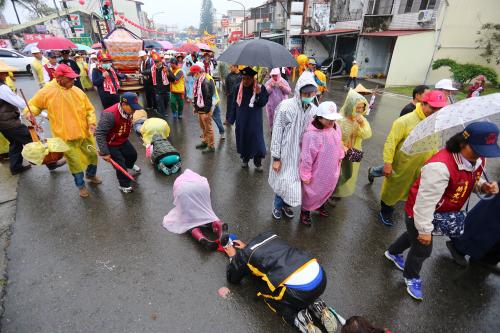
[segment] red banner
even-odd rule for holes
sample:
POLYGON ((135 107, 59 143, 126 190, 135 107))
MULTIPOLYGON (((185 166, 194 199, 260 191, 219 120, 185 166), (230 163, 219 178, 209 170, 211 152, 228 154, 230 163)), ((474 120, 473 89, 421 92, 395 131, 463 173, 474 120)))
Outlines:
POLYGON ((25 43, 25 44, 29 44, 38 42, 48 37, 50 37, 50 35, 46 34, 30 34, 24 33, 23 35, 23 39, 25 43))

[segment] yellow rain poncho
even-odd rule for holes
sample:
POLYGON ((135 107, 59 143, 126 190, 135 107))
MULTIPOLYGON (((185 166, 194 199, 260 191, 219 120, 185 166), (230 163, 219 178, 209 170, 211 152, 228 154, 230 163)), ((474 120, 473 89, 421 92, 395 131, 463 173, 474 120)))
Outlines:
POLYGON ((144 144, 146 145, 150 144, 154 135, 157 134, 161 135, 165 139, 169 137, 170 132, 170 128, 168 124, 165 120, 158 118, 149 118, 142 125, 140 130, 144 144))
POLYGON ((9 152, 10 142, 4 137, 2 133, 0 133, 0 154, 4 154, 9 152))
POLYGON ((407 155, 400 150, 405 140, 416 125, 426 118, 422 110, 421 104, 417 103, 414 111, 395 120, 385 142, 383 154, 384 163, 392 163, 393 173, 389 178, 384 178, 381 190, 381 199, 387 206, 393 206, 399 201, 406 200, 411 187, 419 175, 421 167, 425 161, 437 152, 436 150, 413 155, 407 155))
POLYGON ((314 74, 321 83, 322 84, 318 84, 318 92, 320 92, 322 94, 327 91, 327 78, 325 74, 320 70, 316 70, 314 73, 314 74))
POLYGON ((38 82, 39 87, 42 88, 45 84, 43 73, 43 66, 49 61, 45 58, 42 58, 42 60, 39 60, 35 58, 32 64, 31 65, 33 73, 35 78, 38 82))
MULTIPOLYGON (((56 80, 52 80, 36 93, 29 102, 31 110, 35 116, 41 113, 46 108, 51 129, 53 136, 61 139, 66 142, 70 149, 64 153, 67 160, 68 167, 73 174, 85 171, 89 164, 97 165, 97 155, 94 149, 87 149, 89 145, 95 147, 95 141, 89 130, 89 127, 96 124, 96 117, 94 108, 90 101, 84 92, 78 88, 74 87, 70 89, 66 89, 59 85, 56 80)), ((28 109, 24 109, 24 114, 28 115, 28 109)))
MULTIPOLYGON (((368 102, 363 96, 351 89, 350 89, 343 106, 339 112, 345 117, 338 121, 341 127, 342 133, 342 141, 347 148, 354 148, 362 151, 362 141, 371 137, 372 133, 370 125, 364 116, 368 111, 368 102), (364 110, 360 115, 362 122, 360 125, 356 120, 356 106, 360 103, 364 103, 364 110)), ((359 172, 360 162, 350 162, 346 157, 342 163, 342 171, 337 186, 333 195, 335 197, 347 197, 354 193, 359 172)))

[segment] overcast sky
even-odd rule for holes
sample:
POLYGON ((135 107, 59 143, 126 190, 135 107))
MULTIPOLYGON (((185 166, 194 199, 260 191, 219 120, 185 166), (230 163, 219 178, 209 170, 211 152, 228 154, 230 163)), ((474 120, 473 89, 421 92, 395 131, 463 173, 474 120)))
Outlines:
MULTIPOLYGON (((143 9, 147 12, 150 17, 155 13, 160 12, 166 12, 162 14, 155 15, 155 21, 162 24, 173 25, 177 25, 180 29, 190 25, 199 26, 200 8, 203 0, 142 0, 144 3, 143 9)), ((242 9, 241 5, 225 0, 212 0, 213 5, 217 12, 217 16, 224 14, 230 9, 242 9)), ((17 20, 10 0, 6 2, 4 13, 7 22, 17 24, 17 20)), ((266 0, 239 0, 239 2, 244 3, 247 9, 263 4, 266 0)), ((26 23, 29 19, 28 12, 17 6, 20 15, 21 23, 26 23)), ((80 6, 76 1, 71 1, 69 7, 80 6)), ((45 0, 51 7, 52 1, 45 0)), ((93 0, 86 0, 87 4, 93 2, 93 0)), ((60 1, 56 1, 59 7, 60 1)))

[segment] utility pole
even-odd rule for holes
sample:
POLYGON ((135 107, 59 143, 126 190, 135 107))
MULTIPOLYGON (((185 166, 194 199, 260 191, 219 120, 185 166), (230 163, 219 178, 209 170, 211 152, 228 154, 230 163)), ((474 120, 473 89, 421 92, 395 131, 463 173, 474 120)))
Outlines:
POLYGON ((69 14, 68 13, 68 9, 66 1, 68 0, 62 0, 62 5, 66 12, 66 17, 68 21, 71 31, 73 36, 71 37, 76 37, 75 32, 75 30, 71 22, 71 18, 69 14))
POLYGON ((18 24, 21 24, 19 16, 17 10, 15 3, 15 0, 11 0, 15 13, 17 18, 18 24))
MULTIPOLYGON (((60 27, 63 32, 64 36, 67 37, 66 31, 67 30, 63 28, 62 25, 60 13, 56 2, 57 1, 53 0, 53 3, 57 13, 58 17, 58 22, 60 27)), ((11 0, 13 1, 15 0, 11 0)), ((16 13, 17 15, 17 12, 16 13)))

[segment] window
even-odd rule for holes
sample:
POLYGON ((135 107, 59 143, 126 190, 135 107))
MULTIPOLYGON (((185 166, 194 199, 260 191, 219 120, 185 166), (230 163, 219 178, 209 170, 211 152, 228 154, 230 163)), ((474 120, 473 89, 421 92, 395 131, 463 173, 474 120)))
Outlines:
POLYGON ((399 14, 408 13, 412 12, 412 9, 414 1, 412 0, 406 0, 406 4, 402 1, 400 5, 400 7, 399 14))
POLYGON ((420 6, 419 10, 434 9, 436 6, 436 0, 422 0, 420 6))
POLYGON ((392 10, 393 0, 369 0, 368 7, 368 14, 377 15, 388 15, 392 13, 392 10))
POLYGON ((0 50, 0 57, 7 58, 17 58, 17 55, 13 53, 6 50, 0 50))

